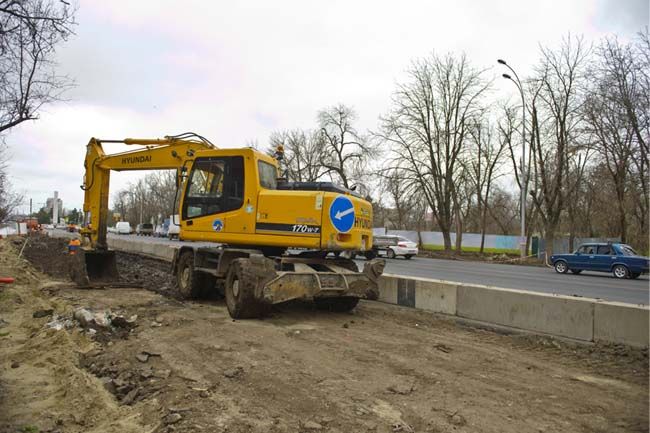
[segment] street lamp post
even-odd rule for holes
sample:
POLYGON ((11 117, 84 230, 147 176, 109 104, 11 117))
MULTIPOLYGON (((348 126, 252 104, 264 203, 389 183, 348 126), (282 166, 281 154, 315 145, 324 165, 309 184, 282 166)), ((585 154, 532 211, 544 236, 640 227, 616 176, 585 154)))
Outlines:
POLYGON ((526 229, 525 227, 527 183, 526 172, 526 140, 525 136, 526 126, 526 109, 523 88, 516 72, 502 59, 497 59, 498 63, 504 65, 512 72, 516 79, 505 73, 501 75, 515 84, 519 90, 522 102, 523 119, 522 128, 522 146, 521 169, 521 205, 521 219, 520 256, 523 258, 527 256, 526 245, 526 229))

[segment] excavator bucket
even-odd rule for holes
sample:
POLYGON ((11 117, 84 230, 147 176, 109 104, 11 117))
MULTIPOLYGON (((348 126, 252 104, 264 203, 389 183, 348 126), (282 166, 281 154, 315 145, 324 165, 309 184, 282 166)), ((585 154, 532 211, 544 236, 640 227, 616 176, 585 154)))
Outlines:
POLYGON ((117 269, 116 259, 114 251, 86 251, 80 250, 79 253, 71 256, 71 261, 70 274, 71 278, 78 286, 85 287, 108 285, 119 281, 119 275, 117 269))

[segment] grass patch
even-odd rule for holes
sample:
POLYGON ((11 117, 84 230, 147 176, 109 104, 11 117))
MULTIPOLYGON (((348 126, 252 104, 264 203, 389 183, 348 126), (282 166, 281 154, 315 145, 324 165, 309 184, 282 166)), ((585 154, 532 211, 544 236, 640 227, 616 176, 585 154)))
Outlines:
MULTIPOLYGON (((483 251, 485 255, 486 254, 507 254, 518 255, 520 250, 516 249, 509 249, 489 248, 485 247, 483 251)), ((443 251, 445 246, 439 245, 425 244, 423 247, 425 250, 432 251, 443 251)), ((462 252, 479 253, 481 247, 462 247, 462 252)))

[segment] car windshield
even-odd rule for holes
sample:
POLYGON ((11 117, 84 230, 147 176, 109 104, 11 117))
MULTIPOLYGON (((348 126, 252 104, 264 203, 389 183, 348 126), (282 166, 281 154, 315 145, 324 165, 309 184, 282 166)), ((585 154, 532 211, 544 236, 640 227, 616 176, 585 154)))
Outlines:
POLYGON ((638 255, 635 250, 628 245, 622 244, 618 246, 620 247, 619 248, 623 254, 623 255, 628 256, 636 256, 638 255))

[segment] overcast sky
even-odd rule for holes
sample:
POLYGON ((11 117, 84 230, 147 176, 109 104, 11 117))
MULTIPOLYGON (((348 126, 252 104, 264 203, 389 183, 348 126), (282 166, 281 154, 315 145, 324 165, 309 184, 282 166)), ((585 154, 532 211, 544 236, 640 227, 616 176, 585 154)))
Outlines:
MULTIPOLYGON (((359 115, 359 130, 376 129, 378 116, 388 111, 390 95, 413 59, 432 53, 465 52, 475 67, 490 68, 489 77, 499 77, 502 72, 494 60, 504 58, 524 77, 538 59, 538 45, 556 46, 567 33, 582 35, 590 42, 612 33, 627 40, 649 23, 649 0, 504 0, 352 1, 230 1, 105 1, 81 0, 76 35, 58 51, 61 72, 72 76, 78 85, 66 95, 69 100, 46 107, 36 122, 26 122, 11 131, 7 138, 12 156, 10 171, 15 188, 33 198, 36 209, 57 189, 66 208, 81 207, 84 151, 89 138, 157 137, 189 131, 201 133, 220 147, 241 147, 254 140, 264 145, 273 129, 312 128, 317 110, 340 102, 354 107, 359 115)), ((139 173, 112 173, 112 192, 143 174, 139 173)), ((493 97, 513 95, 513 84, 498 78, 493 97)))

